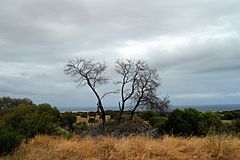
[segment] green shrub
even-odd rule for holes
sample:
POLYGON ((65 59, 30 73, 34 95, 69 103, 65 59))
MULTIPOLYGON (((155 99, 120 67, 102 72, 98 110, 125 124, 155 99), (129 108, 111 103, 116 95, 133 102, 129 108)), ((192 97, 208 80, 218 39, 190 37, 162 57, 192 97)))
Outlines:
POLYGON ((198 127, 198 135, 201 135, 206 136, 207 134, 216 133, 214 134, 221 133, 223 131, 223 127, 224 127, 218 114, 213 112, 204 112, 206 113, 201 113, 200 115, 198 127))
POLYGON ((153 128, 157 129, 159 133, 164 133, 165 131, 167 118, 166 117, 156 116, 154 117, 153 117, 149 119, 149 123, 153 128))
POLYGON ((236 119, 238 120, 234 120, 233 123, 233 127, 235 132, 240 132, 240 119, 236 119))
POLYGON ((11 152, 15 150, 15 148, 19 146, 22 140, 22 138, 13 128, 6 126, 1 126, 0 129, 0 154, 3 155, 11 152))
POLYGON ((3 116, 2 119, 4 125, 10 126, 18 131, 20 135, 22 135, 26 138, 31 138, 35 136, 37 134, 52 134, 56 132, 56 128, 58 121, 59 117, 59 113, 57 109, 55 108, 51 108, 51 106, 46 104, 41 104, 43 105, 33 106, 20 106, 16 107, 3 116))
POLYGON ((87 118, 88 113, 87 112, 83 112, 79 115, 83 118, 87 118))
POLYGON ((191 123, 187 121, 186 116, 184 116, 184 111, 177 109, 175 110, 169 114, 168 121, 167 119, 166 126, 167 132, 171 134, 184 136, 188 136, 192 134, 192 128, 191 123))
POLYGON ((144 120, 147 121, 149 121, 149 119, 155 116, 155 113, 151 111, 145 111, 143 112, 139 112, 136 114, 144 120))
POLYGON ((223 126, 220 118, 218 114, 217 113, 209 112, 202 113, 192 108, 187 108, 189 109, 181 110, 177 109, 170 113, 168 117, 168 119, 166 123, 166 129, 168 133, 176 135, 186 136, 195 135, 200 136, 204 136, 208 134, 208 132, 213 131, 217 133, 219 133, 223 131, 223 126))
POLYGON ((62 125, 67 125, 71 127, 72 125, 76 120, 76 114, 75 114, 71 112, 64 112, 61 117, 61 120, 60 121, 62 125))

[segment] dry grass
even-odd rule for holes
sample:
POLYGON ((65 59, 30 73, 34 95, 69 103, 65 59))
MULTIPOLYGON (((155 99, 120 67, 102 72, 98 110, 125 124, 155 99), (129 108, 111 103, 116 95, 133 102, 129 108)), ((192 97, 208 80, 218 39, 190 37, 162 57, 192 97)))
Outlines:
POLYGON ((201 160, 240 160, 240 140, 230 137, 224 137, 220 136, 216 137, 198 138, 193 137, 191 138, 183 138, 167 136, 161 139, 153 139, 151 138, 138 136, 119 139, 108 137, 92 138, 88 137, 84 138, 78 138, 76 137, 70 140, 67 140, 61 137, 42 136, 38 136, 27 144, 22 144, 20 148, 12 155, 7 157, 1 157, 0 160, 66 160, 79 160, 83 159, 94 160, 100 159, 101 160, 120 160, 129 159, 146 160, 150 159, 155 160, 194 160, 192 159, 201 160))

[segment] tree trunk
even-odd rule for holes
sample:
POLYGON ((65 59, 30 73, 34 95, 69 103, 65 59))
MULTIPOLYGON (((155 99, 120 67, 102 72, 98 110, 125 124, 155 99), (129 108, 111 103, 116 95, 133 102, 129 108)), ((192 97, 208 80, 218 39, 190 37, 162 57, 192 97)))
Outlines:
POLYGON ((132 120, 135 113, 136 108, 135 110, 134 108, 131 112, 129 119, 130 120, 132 120))
POLYGON ((101 99, 94 87, 92 86, 88 78, 87 80, 88 84, 90 88, 91 88, 97 98, 98 101, 97 106, 101 111, 101 114, 102 118, 101 116, 103 123, 104 124, 106 120, 105 116, 106 118, 106 114, 103 107, 101 99))
POLYGON ((101 112, 101 116, 103 123, 103 125, 106 121, 106 113, 105 112, 101 101, 98 101, 98 108, 100 108, 101 112))
POLYGON ((122 120, 122 116, 124 109, 124 105, 121 106, 120 102, 119 101, 119 114, 118 121, 120 124, 122 120))
POLYGON ((120 110, 118 121, 120 124, 122 121, 123 110, 120 110))

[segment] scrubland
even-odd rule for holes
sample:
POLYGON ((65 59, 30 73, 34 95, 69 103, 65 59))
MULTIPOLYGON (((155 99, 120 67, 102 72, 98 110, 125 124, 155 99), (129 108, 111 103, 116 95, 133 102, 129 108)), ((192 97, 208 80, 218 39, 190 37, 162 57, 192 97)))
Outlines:
POLYGON ((161 138, 156 138, 156 139, 144 136, 131 136, 122 138, 104 137, 99 137, 95 138, 91 137, 87 137, 83 138, 79 137, 74 137, 69 140, 63 137, 47 136, 41 135, 34 138, 27 143, 22 143, 21 145, 13 154, 0 158, 0 160, 72 160, 79 160, 83 159, 102 160, 120 160, 129 159, 146 160, 150 159, 157 160, 190 160, 194 159, 199 160, 240 160, 240 140, 236 138, 228 136, 229 137, 219 136, 210 136, 202 138, 192 137, 185 138, 181 137, 165 136, 161 138))

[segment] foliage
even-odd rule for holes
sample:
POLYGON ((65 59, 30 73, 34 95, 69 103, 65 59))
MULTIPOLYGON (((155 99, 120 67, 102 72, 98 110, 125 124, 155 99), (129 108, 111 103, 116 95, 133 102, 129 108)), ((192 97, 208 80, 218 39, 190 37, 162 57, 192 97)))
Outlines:
POLYGON ((108 110, 107 109, 106 114, 111 116, 111 120, 112 119, 116 120, 117 119, 119 114, 118 111, 108 110))
POLYGON ((171 113, 170 113, 168 117, 168 122, 167 120, 166 125, 168 133, 173 133, 175 135, 191 135, 192 131, 191 130, 191 124, 188 123, 186 119, 185 121, 183 114, 184 116, 184 111, 177 109, 175 110, 171 113))
POLYGON ((76 114, 71 112, 64 112, 61 116, 60 120, 61 124, 62 125, 66 125, 70 127, 72 126, 72 125, 76 120, 76 114))
POLYGON ((147 121, 149 121, 149 119, 155 116, 155 113, 151 111, 144 111, 142 112, 137 112, 136 115, 140 117, 144 120, 147 121))
POLYGON ((149 123, 152 127, 157 129, 158 131, 158 133, 164 134, 165 132, 167 118, 166 117, 156 116, 154 117, 153 117, 149 119, 149 123))
POLYGON ((236 119, 238 120, 233 121, 233 125, 234 131, 238 133, 239 131, 240 133, 240 119, 236 119))
POLYGON ((73 124, 73 129, 74 133, 78 134, 82 136, 99 136, 103 135, 108 136, 114 136, 119 137, 123 136, 132 135, 147 134, 151 131, 151 127, 145 122, 142 119, 136 117, 132 120, 133 121, 129 120, 119 123, 117 122, 119 121, 109 121, 104 124, 101 124, 89 125, 87 123, 73 124))
POLYGON ((200 114, 200 120, 198 128, 199 135, 203 135, 204 136, 208 134, 208 132, 210 132, 221 133, 223 129, 223 125, 220 118, 218 114, 213 112, 205 112, 200 114))
POLYGON ((80 115, 81 117, 86 118, 87 118, 88 113, 86 112, 81 112, 80 115))
POLYGON ((6 154, 11 152, 15 150, 16 147, 18 147, 22 140, 22 138, 17 132, 17 131, 12 128, 8 126, 0 126, 0 155, 2 154, 6 154))
POLYGON ((89 126, 84 122, 77 124, 73 124, 74 131, 77 133, 81 133, 79 132, 89 129, 89 126))
POLYGON ((222 115, 221 119, 224 120, 235 120, 239 118, 240 116, 240 110, 234 110, 232 111, 227 111, 219 112, 220 115, 222 115))
POLYGON ((31 105, 33 104, 31 100, 26 98, 22 99, 18 98, 2 97, 0 97, 0 110, 3 110, 13 108, 20 105, 31 105))
MULTIPOLYGON (((9 153, 15 149, 21 142, 22 140, 34 137, 37 134, 51 134, 56 133, 56 129, 59 119, 59 112, 56 108, 52 108, 49 104, 31 105, 28 105, 21 103, 21 105, 12 107, 14 106, 9 106, 8 110, 0 119, 0 153, 2 154, 9 153)), ((12 105, 16 104, 15 101, 18 102, 20 101, 14 99, 14 104, 12 105)))
POLYGON ((57 124, 59 120, 59 112, 56 108, 52 108, 49 104, 42 104, 38 105, 26 106, 23 105, 16 107, 10 111, 2 117, 3 124, 6 126, 10 126, 16 130, 18 131, 18 133, 26 138, 31 138, 35 136, 37 134, 51 134, 55 133, 57 124))
POLYGON ((218 114, 217 113, 209 112, 202 113, 192 108, 187 108, 189 109, 181 110, 177 109, 170 113, 168 117, 168 119, 166 123, 166 129, 168 133, 172 133, 175 135, 189 136, 192 135, 205 136, 208 132, 213 130, 217 132, 220 132, 222 128, 222 123, 218 114))

